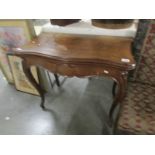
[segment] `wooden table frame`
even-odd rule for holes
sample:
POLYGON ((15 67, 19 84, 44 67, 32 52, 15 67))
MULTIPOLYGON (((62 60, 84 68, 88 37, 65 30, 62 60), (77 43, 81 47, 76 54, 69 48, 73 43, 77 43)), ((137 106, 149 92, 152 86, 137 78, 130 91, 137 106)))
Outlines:
POLYGON ((22 63, 24 72, 27 77, 33 85, 38 91, 41 97, 41 102, 40 106, 45 109, 44 103, 45 99, 44 95, 44 91, 41 87, 35 80, 30 70, 31 66, 40 66, 56 74, 64 75, 70 77, 76 76, 77 77, 100 76, 106 76, 113 79, 118 86, 118 90, 114 98, 112 106, 110 110, 110 116, 112 115, 113 111, 117 104, 122 101, 125 95, 125 91, 127 84, 127 79, 128 71, 135 68, 135 62, 132 56, 131 47, 132 39, 128 38, 112 37, 97 37, 81 36, 71 35, 73 36, 66 35, 43 33, 40 37, 23 47, 14 49, 14 52, 8 54, 19 56, 23 59, 22 63), (84 47, 87 43, 88 47, 84 47), (83 51, 89 51, 86 53, 83 51), (115 51, 119 54, 114 53, 115 51), (79 52, 79 55, 76 54, 79 52))

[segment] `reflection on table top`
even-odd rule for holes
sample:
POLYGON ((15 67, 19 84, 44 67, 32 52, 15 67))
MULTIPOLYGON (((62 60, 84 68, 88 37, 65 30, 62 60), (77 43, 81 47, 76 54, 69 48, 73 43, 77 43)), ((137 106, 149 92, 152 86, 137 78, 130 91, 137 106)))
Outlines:
POLYGON ((14 50, 17 54, 29 54, 40 55, 53 58, 69 60, 86 61, 98 62, 107 61, 116 63, 124 65, 123 64, 125 63, 129 65, 134 65, 135 63, 132 55, 131 48, 131 44, 133 40, 131 38, 115 37, 109 36, 108 38, 107 36, 81 35, 59 34, 61 33, 42 33, 40 36, 30 43, 26 45, 21 48, 18 48, 14 50))

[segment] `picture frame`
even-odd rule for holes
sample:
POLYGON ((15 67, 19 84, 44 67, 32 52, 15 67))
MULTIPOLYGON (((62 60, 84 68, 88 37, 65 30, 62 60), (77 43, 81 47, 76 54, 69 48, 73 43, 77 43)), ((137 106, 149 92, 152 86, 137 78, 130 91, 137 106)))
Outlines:
MULTIPOLYGON (((22 59, 18 57, 14 56, 8 56, 9 61, 13 75, 15 84, 17 90, 19 90, 23 92, 29 93, 35 95, 39 95, 38 91, 36 90, 25 76, 24 72, 23 71, 22 64, 21 66, 22 62, 22 59)), ((39 83, 38 72, 36 67, 31 67, 31 71, 33 75, 33 76, 37 82, 38 83, 39 83)))
MULTIPOLYGON (((21 46, 25 44, 31 40, 36 36, 32 20, 28 20, 22 19, 20 20, 0 20, 0 68, 2 71, 2 72, 9 83, 11 83, 15 84, 16 89, 20 91, 36 95, 39 95, 37 91, 30 83, 24 73, 22 68, 22 64, 21 63, 22 59, 14 56, 9 56, 7 57, 6 53, 9 52, 11 52, 11 49, 17 47, 21 46)), ((35 79, 39 82, 37 69, 36 68, 32 68, 32 75, 33 73, 35 79)))
POLYGON ((8 61, 3 55, 2 56, 0 52, 0 69, 2 72, 6 80, 11 84, 15 83, 14 82, 14 80, 9 66, 8 65, 8 61))

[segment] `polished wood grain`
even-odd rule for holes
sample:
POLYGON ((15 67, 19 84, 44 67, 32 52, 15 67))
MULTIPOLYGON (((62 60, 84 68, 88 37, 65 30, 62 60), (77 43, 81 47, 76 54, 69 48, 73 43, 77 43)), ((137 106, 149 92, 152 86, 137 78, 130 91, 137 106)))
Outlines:
POLYGON ((23 68, 25 73, 32 83, 36 88, 40 94, 42 98, 41 106, 44 107, 43 102, 44 104, 44 95, 42 90, 34 81, 30 75, 29 68, 34 65, 35 66, 40 66, 56 74, 65 75, 70 77, 75 76, 79 77, 92 76, 106 76, 112 78, 117 84, 118 90, 114 98, 113 105, 110 111, 111 115, 116 104, 122 101, 125 95, 125 91, 127 84, 127 77, 128 71, 135 68, 135 62, 132 55, 131 49, 131 45, 133 40, 130 38, 113 37, 101 36, 79 35, 73 35, 53 33, 42 33, 40 36, 28 44, 22 47, 16 48, 12 54, 23 58, 23 68))
POLYGON ((85 35, 70 35, 64 34, 43 33, 41 36, 31 43, 23 47, 15 50, 13 51, 19 54, 22 52, 22 55, 28 55, 30 54, 36 56, 42 56, 55 60, 65 61, 66 63, 73 62, 81 62, 96 63, 109 64, 121 67, 128 67, 128 69, 133 69, 132 65, 135 64, 134 60, 130 51, 131 51, 131 45, 132 39, 129 38, 113 37, 89 36, 85 35), (129 63, 121 62, 122 58, 127 59, 130 61, 129 63))

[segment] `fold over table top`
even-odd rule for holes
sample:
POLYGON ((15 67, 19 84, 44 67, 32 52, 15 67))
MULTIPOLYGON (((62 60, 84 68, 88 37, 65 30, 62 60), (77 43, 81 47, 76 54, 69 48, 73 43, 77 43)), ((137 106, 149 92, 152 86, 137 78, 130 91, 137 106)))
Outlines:
POLYGON ((81 35, 70 34, 52 33, 46 33, 44 32, 37 38, 32 41, 26 45, 22 47, 16 48, 12 51, 14 55, 22 56, 31 55, 40 56, 48 58, 57 60, 58 61, 63 61, 67 63, 76 62, 83 63, 81 62, 90 63, 101 63, 105 64, 105 63, 121 67, 126 66, 129 70, 134 68, 135 66, 135 62, 133 58, 131 48, 131 44, 133 40, 131 38, 115 37, 110 36, 110 37, 105 36, 81 35))

